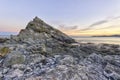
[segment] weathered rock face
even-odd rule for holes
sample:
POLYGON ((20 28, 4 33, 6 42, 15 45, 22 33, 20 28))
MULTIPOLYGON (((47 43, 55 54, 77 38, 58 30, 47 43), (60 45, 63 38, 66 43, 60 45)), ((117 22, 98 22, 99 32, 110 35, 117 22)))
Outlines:
POLYGON ((64 54, 68 53, 69 54, 73 54, 73 51, 76 51, 74 49, 72 52, 72 49, 70 52, 69 48, 73 45, 70 44, 75 43, 76 43, 76 41, 60 31, 47 24, 43 21, 37 17, 36 17, 32 20, 34 21, 30 21, 25 29, 22 29, 18 35, 16 36, 11 36, 11 41, 9 42, 17 42, 14 44, 18 43, 22 44, 26 44, 26 43, 30 45, 25 48, 26 49, 28 50, 26 51, 30 51, 29 52, 34 54, 37 53, 44 55, 44 56, 58 54, 62 54, 60 53, 64 54))
POLYGON ((40 60, 39 61, 40 57, 36 57, 37 63, 36 61, 25 65, 23 64, 16 64, 11 66, 11 68, 6 68, 6 67, 1 71, 3 72, 2 76, 5 76, 1 79, 5 80, 9 79, 14 80, 119 80, 120 78, 120 68, 119 64, 120 56, 115 55, 111 56, 110 55, 106 56, 104 56, 93 53, 85 58, 86 59, 80 60, 72 56, 68 55, 55 55, 52 57, 47 57, 43 59, 45 60, 40 60), (118 65, 114 65, 113 63, 110 62, 114 61, 115 63, 115 64, 118 63, 118 65))
POLYGON ((27 26, 26 29, 21 30, 18 36, 20 40, 33 39, 31 40, 41 39, 39 40, 43 39, 46 40, 52 38, 62 42, 69 43, 73 43, 76 41, 74 40, 60 31, 56 29, 55 29, 49 25, 47 24, 43 21, 37 17, 36 17, 32 20, 34 21, 30 21, 27 26))
POLYGON ((25 61, 25 56, 20 53, 22 52, 16 51, 9 53, 6 57, 4 61, 3 67, 4 66, 10 66, 16 64, 23 64, 25 61))
POLYGON ((47 24, 43 21, 36 17, 27 25, 26 29, 21 30, 21 32, 16 36, 11 36, 11 39, 6 42, 2 43, 0 43, 0 52, 3 56, 0 56, 0 80, 120 80, 120 46, 118 45, 96 44, 90 44, 75 43, 74 45, 75 40, 74 40, 63 33, 53 28, 47 24))

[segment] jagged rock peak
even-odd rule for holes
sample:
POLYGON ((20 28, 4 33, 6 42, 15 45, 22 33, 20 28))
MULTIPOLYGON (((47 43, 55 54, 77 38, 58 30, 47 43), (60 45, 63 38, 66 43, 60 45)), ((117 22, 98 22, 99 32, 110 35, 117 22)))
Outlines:
POLYGON ((35 22, 44 22, 44 21, 40 19, 40 18, 36 16, 33 20, 35 22))
POLYGON ((72 43, 76 41, 65 34, 58 30, 54 28, 48 24, 44 22, 44 21, 37 17, 36 17, 31 21, 29 22, 26 28, 26 29, 21 30, 18 36, 20 39, 21 40, 31 39, 36 40, 37 39, 41 40, 42 39, 46 40, 47 38, 51 39, 50 38, 63 42, 70 43, 72 43))
POLYGON ((39 18, 36 16, 37 17, 33 18, 33 20, 29 22, 26 28, 26 29, 30 29, 36 32, 43 32, 43 30, 49 29, 53 28, 52 27, 39 18))

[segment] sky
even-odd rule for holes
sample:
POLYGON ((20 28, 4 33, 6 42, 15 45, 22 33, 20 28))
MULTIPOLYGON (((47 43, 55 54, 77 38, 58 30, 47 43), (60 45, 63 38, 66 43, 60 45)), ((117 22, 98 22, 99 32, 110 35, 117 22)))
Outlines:
POLYGON ((20 30, 25 28, 28 22, 34 18, 36 15, 47 23, 51 25, 69 35, 81 36, 98 35, 107 35, 120 34, 120 0, 10 0, 0 0, 0 35, 14 34, 19 33, 20 30))

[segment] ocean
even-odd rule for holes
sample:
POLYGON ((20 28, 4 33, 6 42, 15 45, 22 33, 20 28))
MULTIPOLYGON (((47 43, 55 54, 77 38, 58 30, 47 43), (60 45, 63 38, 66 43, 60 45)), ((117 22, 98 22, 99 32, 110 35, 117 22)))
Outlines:
POLYGON ((81 43, 94 43, 98 44, 101 43, 114 44, 119 44, 120 46, 120 37, 71 37, 73 38, 77 41, 81 43))
POLYGON ((0 35, 0 38, 10 38, 10 35, 0 35))

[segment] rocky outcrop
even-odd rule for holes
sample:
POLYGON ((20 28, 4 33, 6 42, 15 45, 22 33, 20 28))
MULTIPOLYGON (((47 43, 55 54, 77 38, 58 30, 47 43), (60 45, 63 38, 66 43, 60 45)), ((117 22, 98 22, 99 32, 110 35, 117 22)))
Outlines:
POLYGON ((43 21, 37 17, 35 17, 32 22, 31 20, 25 29, 21 30, 19 34, 16 36, 11 36, 11 39, 6 42, 2 43, 0 43, 0 54, 2 54, 2 56, 0 56, 0 80, 120 80, 120 45, 96 44, 90 43, 87 44, 77 43, 76 43, 74 39, 71 38, 65 34, 47 24, 43 21))
POLYGON ((21 30, 18 36, 20 40, 24 40, 29 39, 35 40, 39 39, 42 40, 40 39, 46 40, 52 38, 50 39, 54 39, 65 43, 73 43, 76 41, 65 34, 58 30, 47 24, 43 21, 37 17, 36 17, 32 20, 34 21, 30 21, 27 26, 26 29, 21 30))
POLYGON ((115 55, 111 56, 112 55, 104 56, 93 53, 82 60, 79 60, 79 59, 69 55, 55 55, 52 57, 47 57, 43 59, 42 56, 38 56, 34 59, 38 60, 34 62, 29 62, 31 63, 24 65, 26 64, 15 64, 10 67, 4 67, 4 69, 2 69, 2 75, 1 75, 3 80, 9 80, 7 79, 18 80, 119 80, 120 78, 120 68, 119 64, 120 56, 115 55), (118 65, 114 65, 115 62, 115 64, 118 63, 116 64, 118 65), (112 63, 111 62, 115 61, 112 63))
POLYGON ((28 50, 26 51, 31 51, 31 53, 39 53, 45 55, 45 56, 47 55, 62 54, 60 53, 65 54, 66 54, 66 53, 70 54, 71 53, 72 54, 72 51, 69 50, 69 47, 71 47, 73 43, 76 43, 76 41, 67 35, 56 29, 46 23, 37 17, 36 17, 31 21, 30 21, 24 30, 23 28, 17 36, 11 36, 11 40, 10 43, 12 42, 16 43, 25 44, 29 44, 29 45, 26 49, 28 50), (70 52, 70 53, 68 53, 68 52, 70 52))

